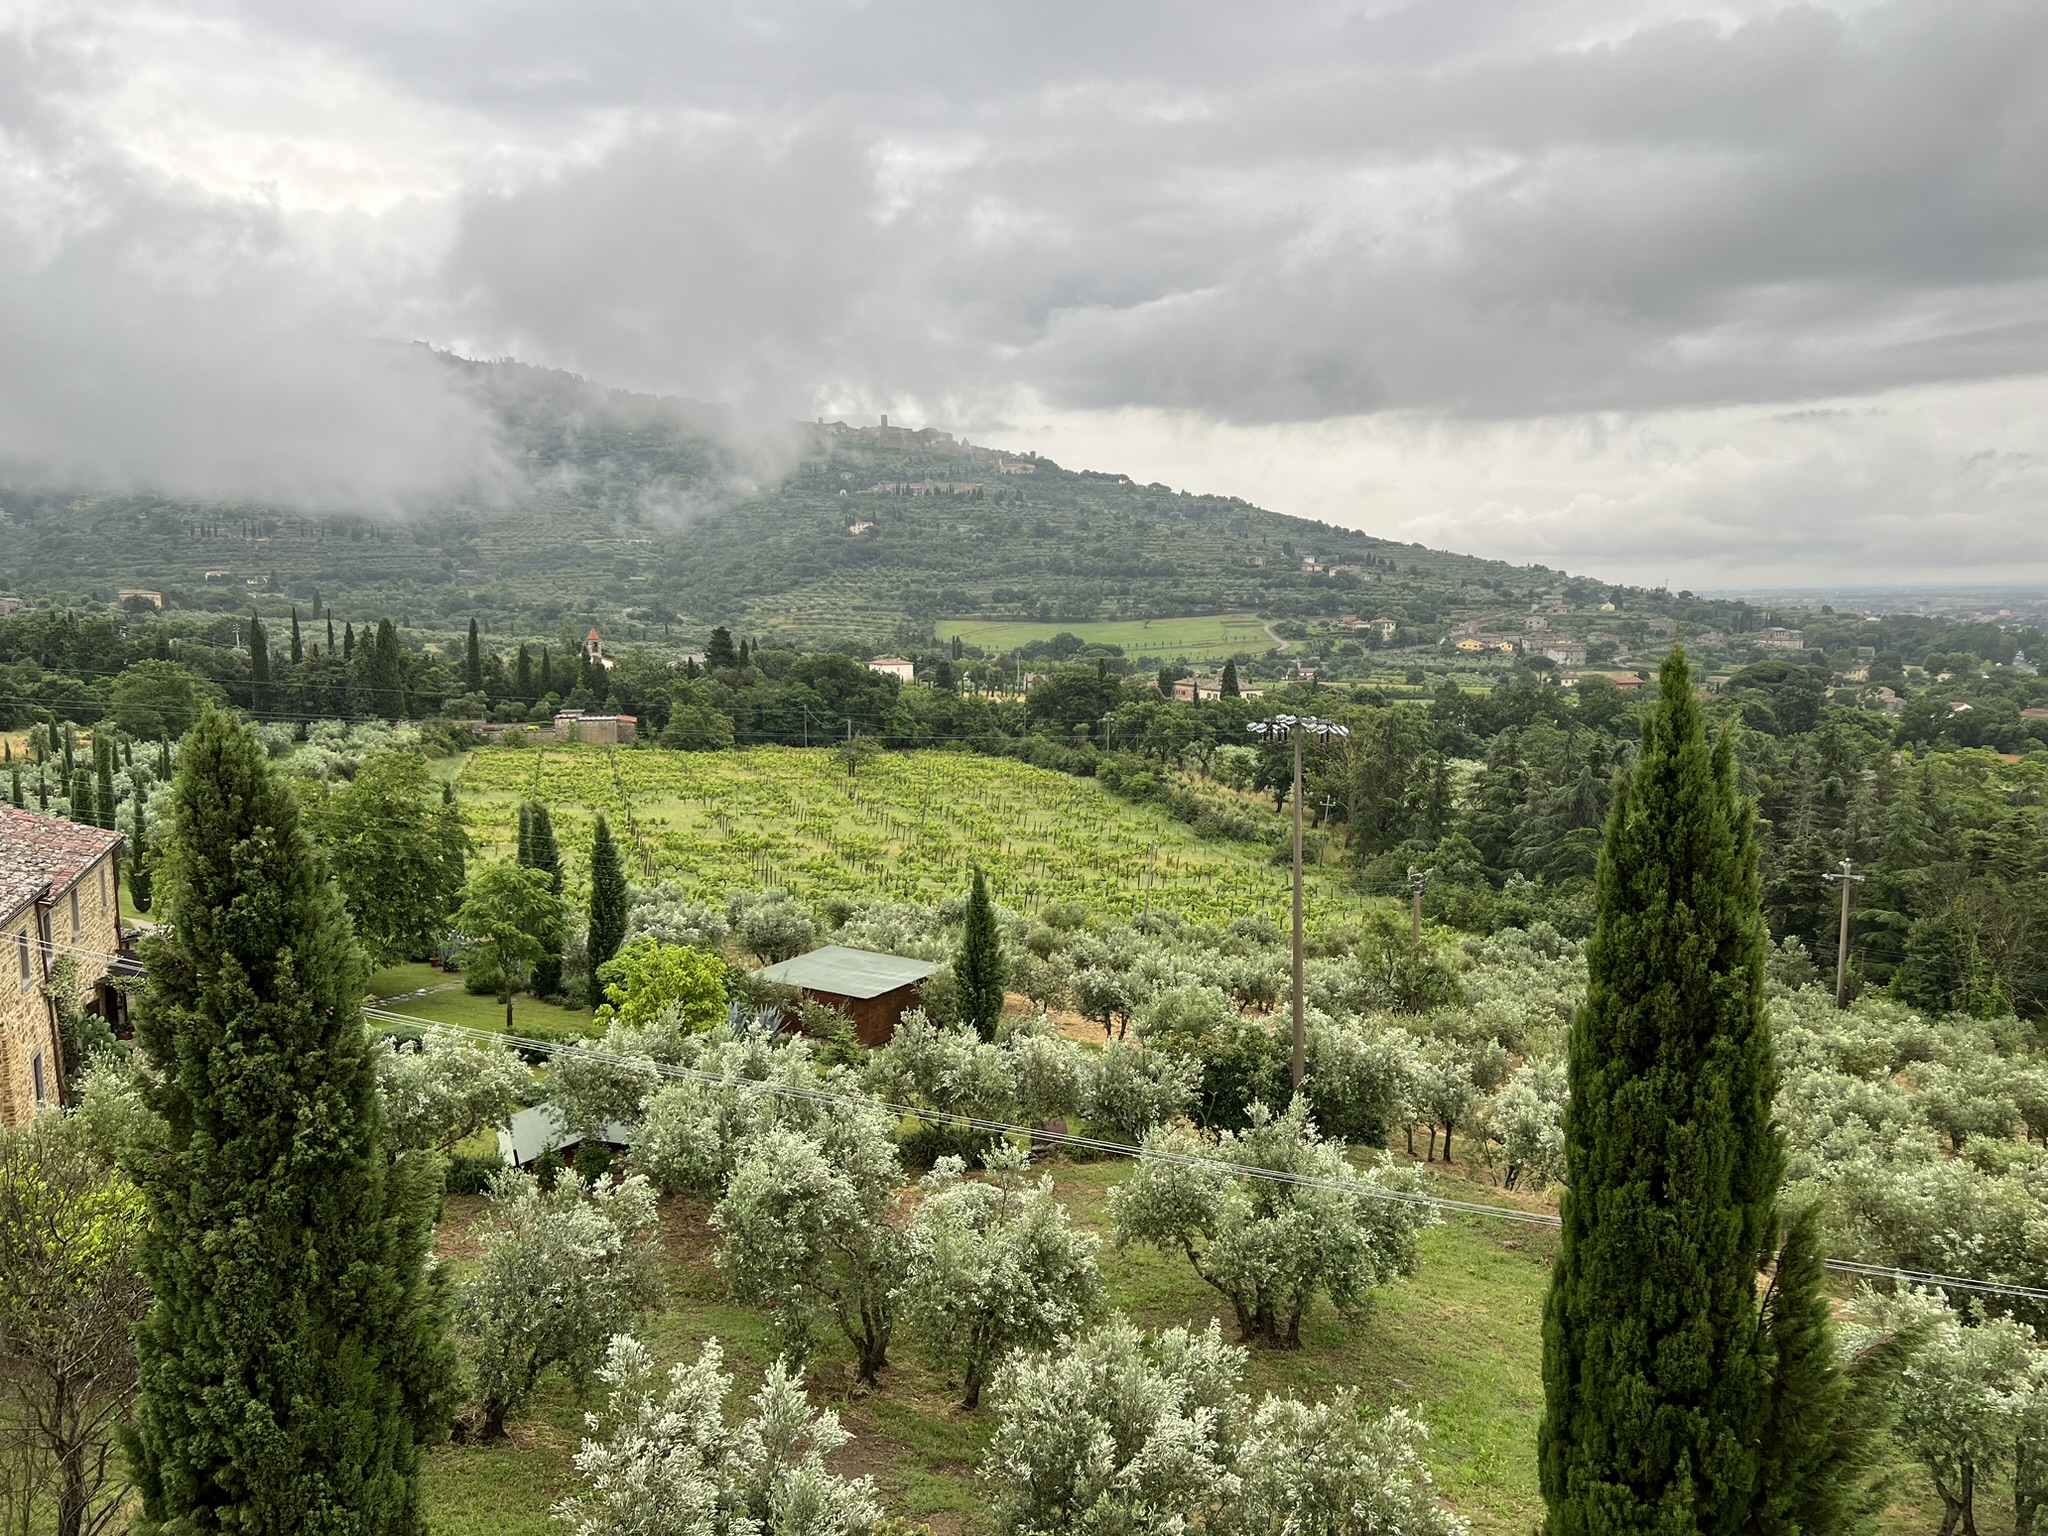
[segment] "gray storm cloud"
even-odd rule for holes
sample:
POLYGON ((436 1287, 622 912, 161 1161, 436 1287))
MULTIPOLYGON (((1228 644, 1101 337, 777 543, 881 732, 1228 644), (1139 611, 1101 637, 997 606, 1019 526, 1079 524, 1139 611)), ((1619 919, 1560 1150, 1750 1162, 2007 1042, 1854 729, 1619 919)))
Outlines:
POLYGON ((1602 517, 1625 505, 1642 561, 1764 525, 1785 557, 1859 527, 1909 545, 1945 526, 1981 549, 2033 503, 2048 328, 2048 7, 2008 0, 1821 5, 1600 0, 1242 7, 811 4, 728 12, 595 1, 573 11, 476 0, 435 15, 381 1, 192 9, 108 2, 49 11, 0 62, 0 168, 56 211, 0 220, 0 343, 21 362, 0 385, 0 454, 16 471, 328 504, 394 504, 503 481, 491 421, 425 357, 369 340, 420 337, 474 355, 510 354, 628 387, 735 403, 739 422, 910 405, 949 421, 1024 432, 1038 415, 1143 414, 1273 435, 1350 422, 1377 446, 1457 439, 1479 460, 1541 449, 1542 468, 1484 485, 1376 462, 1370 495, 1321 489, 1289 510, 1402 522, 1493 551, 1598 557, 1602 517), (373 208, 334 191, 336 163, 406 168, 363 123, 189 125, 210 85, 271 69, 344 82, 428 123, 440 179, 373 208), (140 36, 182 97, 138 99, 120 39, 140 36), (1825 439, 1783 425, 1800 405, 1882 400, 1825 439), (268 183, 217 146, 260 142, 268 183), (199 17, 207 44, 181 55, 174 20, 199 17), (1653 445, 1686 441, 1680 472, 1653 445))

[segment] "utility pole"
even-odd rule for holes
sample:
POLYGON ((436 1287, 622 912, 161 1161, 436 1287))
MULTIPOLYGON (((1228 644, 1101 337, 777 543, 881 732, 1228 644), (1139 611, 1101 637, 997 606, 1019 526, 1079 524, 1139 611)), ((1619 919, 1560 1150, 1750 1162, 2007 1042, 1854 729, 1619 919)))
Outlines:
POLYGON ((1324 742, 1351 734, 1346 726, 1316 717, 1285 714, 1249 724, 1249 731, 1267 740, 1284 734, 1290 739, 1293 751, 1292 966, 1292 1085, 1297 1092, 1303 1088, 1305 1073, 1303 876, 1303 737, 1312 734, 1324 742))
POLYGON ((1853 874, 1853 860, 1845 857, 1841 862, 1840 873, 1823 874, 1825 880, 1840 883, 1842 892, 1839 927, 1836 999, 1837 1010, 1846 1008, 1846 969, 1849 949, 1851 885, 1866 881, 1868 876, 1853 874))
POLYGON ((1429 877, 1429 871, 1411 867, 1409 874, 1410 889, 1412 900, 1412 939, 1419 944, 1421 938, 1422 896, 1429 877))

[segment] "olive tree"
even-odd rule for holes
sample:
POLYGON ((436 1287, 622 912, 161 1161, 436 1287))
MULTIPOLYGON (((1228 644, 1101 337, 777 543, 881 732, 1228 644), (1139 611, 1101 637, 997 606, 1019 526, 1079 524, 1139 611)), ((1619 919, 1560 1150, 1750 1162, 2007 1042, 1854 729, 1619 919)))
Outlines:
POLYGON ((849 1074, 839 1070, 820 1076, 808 1042, 796 1037, 733 1039, 712 1036, 689 1061, 696 1075, 667 1082, 647 1101, 634 1148, 634 1162, 664 1193, 689 1193, 715 1201, 723 1194, 732 1175, 756 1140, 780 1128, 824 1136, 824 1128, 843 1117, 861 1118, 865 1107, 837 1102, 858 1092, 849 1074))
POLYGON ((0 1441, 0 1508, 9 1531, 52 1530, 59 1536, 85 1536, 118 1528, 129 1487, 127 1465, 116 1449, 117 1436, 138 1387, 131 1328, 148 1307, 149 1292, 135 1259, 145 1217, 142 1195, 103 1157, 80 1125, 51 1113, 0 1132, 0 1405, 9 1432, 0 1441))
POLYGON ((1154 1050, 1144 1043, 1111 1041, 1096 1055, 1086 1083, 1083 1112, 1087 1119, 1135 1143, 1148 1131, 1186 1113, 1194 1103, 1201 1079, 1201 1070, 1195 1063, 1154 1050))
POLYGON ((416 1042, 398 1041, 377 1056, 377 1085, 387 1148, 396 1154, 411 1150, 447 1152, 472 1135, 507 1120, 532 1084, 532 1073, 514 1052, 430 1033, 416 1042))
POLYGON ((1368 1414, 1348 1390, 1321 1404, 1270 1396, 1256 1406, 1240 1389, 1246 1352, 1224 1342, 1214 1322, 1201 1334, 1179 1327, 1149 1337, 1119 1318, 1054 1353, 1015 1357, 998 1371, 991 1392, 998 1421, 981 1469, 996 1492, 995 1523, 1004 1536, 1065 1536, 1069 1532, 1198 1533, 1202 1536, 1297 1536, 1301 1533, 1364 1533, 1368 1536, 1462 1536, 1466 1523, 1438 1507, 1421 1451, 1427 1429, 1403 1409, 1368 1414))
POLYGON ((1249 1130, 1209 1136, 1176 1126, 1147 1134, 1137 1172, 1111 1192, 1111 1211, 1118 1246, 1138 1241, 1185 1254, 1197 1274, 1231 1303, 1243 1342, 1299 1348, 1301 1321, 1320 1294, 1344 1316, 1356 1315, 1373 1287, 1415 1268, 1418 1232, 1436 1220, 1429 1208, 1404 1196, 1418 1189, 1415 1171, 1393 1166, 1385 1157, 1363 1172, 1348 1160, 1342 1143, 1321 1139, 1308 1117, 1306 1102, 1298 1098, 1286 1115, 1276 1117, 1255 1104, 1249 1130))
POLYGON ((559 1365, 582 1391, 604 1357, 607 1341, 659 1296, 658 1243, 654 1193, 643 1177, 586 1183, 567 1171, 547 1190, 531 1175, 509 1172, 492 1181, 489 1212, 479 1232, 481 1254, 476 1269, 461 1290, 458 1322, 474 1372, 482 1438, 502 1437, 507 1417, 529 1405, 544 1372, 559 1365))
POLYGON ((608 1392, 604 1409, 585 1418, 589 1431, 574 1459, 585 1486, 555 1508, 556 1518, 572 1536, 860 1536, 882 1519, 870 1479, 844 1480, 829 1470, 824 1459, 850 1439, 831 1408, 812 1409, 800 1380, 779 1360, 770 1366, 752 1402, 754 1412, 737 1423, 728 1422, 727 1403, 733 1384, 717 1340, 706 1341, 696 1361, 674 1365, 663 1380, 648 1349, 627 1334, 612 1338, 599 1375, 608 1392))
POLYGON ((775 1315, 779 1331, 799 1361, 807 1354, 818 1314, 829 1316, 853 1347, 858 1380, 871 1385, 885 1363, 896 1312, 895 1290, 903 1278, 904 1246, 894 1218, 903 1178, 886 1116, 873 1113, 842 1119, 826 1142, 792 1130, 772 1130, 750 1142, 710 1220, 725 1240, 718 1259, 735 1300, 767 1306, 775 1315))
POLYGON ((1009 1349, 1045 1347, 1078 1331, 1100 1304, 1100 1285, 1095 1259, 1098 1239, 1074 1229, 1063 1206, 1055 1201, 1050 1177, 1028 1183, 1023 1153, 1007 1145, 992 1149, 985 1159, 987 1178, 969 1181, 961 1158, 943 1157, 923 1181, 925 1194, 905 1234, 906 1274, 898 1293, 903 1319, 932 1357, 961 1373, 964 1407, 976 1408, 989 1372, 1009 1349))

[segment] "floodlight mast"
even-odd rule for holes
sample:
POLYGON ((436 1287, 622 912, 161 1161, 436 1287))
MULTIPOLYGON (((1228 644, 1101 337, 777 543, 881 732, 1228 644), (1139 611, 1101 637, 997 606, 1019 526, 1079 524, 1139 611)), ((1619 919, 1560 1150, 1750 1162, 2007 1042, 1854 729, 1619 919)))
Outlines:
POLYGON ((1291 740, 1293 777, 1292 998, 1291 1078, 1294 1092, 1302 1092, 1305 1076, 1303 869, 1303 739, 1311 735, 1324 742, 1351 734, 1347 726, 1310 715, 1280 714, 1248 725, 1249 732, 1269 741, 1284 735, 1291 740))

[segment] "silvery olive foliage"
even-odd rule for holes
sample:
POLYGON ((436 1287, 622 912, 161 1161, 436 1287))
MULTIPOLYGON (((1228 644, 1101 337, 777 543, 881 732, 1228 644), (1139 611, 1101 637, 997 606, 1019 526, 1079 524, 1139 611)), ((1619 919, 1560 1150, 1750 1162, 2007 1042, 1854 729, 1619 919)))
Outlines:
POLYGON ((1348 1390, 1321 1404, 1270 1396, 1255 1405, 1240 1389, 1246 1353, 1224 1342, 1214 1322, 1202 1333, 1179 1327, 1149 1336, 1119 1317, 1053 1353, 1014 1357, 1000 1369, 990 1392, 998 1423, 983 1461, 983 1474, 996 1491, 996 1521, 1003 1536, 1064 1536, 1068 1533, 1228 1533, 1232 1536, 1289 1536, 1296 1532, 1369 1533, 1373 1536, 1461 1536, 1466 1523, 1438 1507, 1421 1450, 1427 1428, 1403 1409, 1367 1413, 1348 1390))
POLYGON ((819 1321, 829 1319, 854 1347, 857 1376, 870 1385, 887 1361, 907 1255, 896 1211, 903 1178, 889 1120, 880 1113, 836 1118, 815 1136, 791 1129, 772 1129, 749 1140, 710 1219, 725 1241, 718 1259, 734 1299, 763 1306, 774 1315, 785 1347, 798 1362, 807 1356, 819 1321))
POLYGON ((731 931, 724 913, 691 901, 683 888, 671 881, 649 887, 631 886, 627 928, 628 939, 647 933, 663 944, 683 946, 717 952, 731 931))
POLYGON ((604 1358, 608 1341, 660 1297, 659 1248, 654 1191, 641 1176, 586 1183, 572 1171, 564 1172, 549 1190, 533 1175, 508 1171, 491 1181, 488 1211, 478 1229, 479 1260, 458 1293, 458 1331, 472 1370, 483 1438, 501 1436, 508 1417, 528 1407, 544 1373, 559 1366, 582 1391, 604 1358))
POLYGON ((730 1423, 727 1408, 733 1385, 718 1341, 707 1341, 696 1359, 660 1373, 649 1349, 623 1333, 611 1339, 599 1376, 607 1390, 605 1407, 587 1416, 588 1434, 574 1460, 584 1486, 555 1509, 557 1520, 573 1536, 862 1536, 882 1519, 871 1479, 842 1479, 827 1467, 826 1458, 850 1439, 833 1409, 812 1407, 800 1380, 781 1359, 770 1365, 745 1417, 730 1423))
POLYGON ((1399 1196, 1419 1190, 1417 1173, 1383 1160, 1362 1172, 1346 1157, 1343 1143, 1322 1139, 1309 1117, 1306 1102, 1298 1098, 1286 1114, 1275 1116, 1258 1105, 1250 1129, 1211 1136, 1182 1126, 1155 1131, 1146 1137, 1138 1170, 1110 1194, 1117 1244, 1141 1242, 1186 1255, 1198 1275, 1232 1304, 1242 1340, 1284 1349, 1301 1346, 1301 1322, 1319 1295, 1346 1316, 1361 1310, 1373 1287, 1414 1270, 1419 1231, 1438 1220, 1429 1208, 1399 1196), (1291 1182, 1236 1174, 1216 1161, 1281 1173, 1309 1182, 1291 1182))
POLYGON ((430 1034, 416 1042, 399 1041, 377 1056, 377 1085, 387 1146, 395 1150, 450 1150, 475 1133, 506 1122, 533 1085, 533 1073, 515 1053, 503 1048, 430 1034))
POLYGON ((1141 1041, 1111 1041, 1096 1054, 1086 1077, 1083 1112, 1087 1119, 1133 1143, 1155 1127, 1166 1124, 1187 1113, 1195 1101, 1201 1071, 1195 1063, 1151 1049, 1141 1041))
POLYGON ((1098 1239, 1075 1229, 1054 1196, 1051 1178, 1028 1179, 1024 1155, 1015 1147, 997 1146, 986 1157, 985 1178, 969 1179, 962 1159, 943 1157, 923 1181, 923 1196, 905 1234, 905 1274, 897 1299, 904 1321, 930 1356, 959 1374, 965 1407, 976 1407, 991 1369, 1013 1348, 1044 1348, 1079 1331, 1100 1306, 1101 1290, 1095 1262, 1098 1239))

